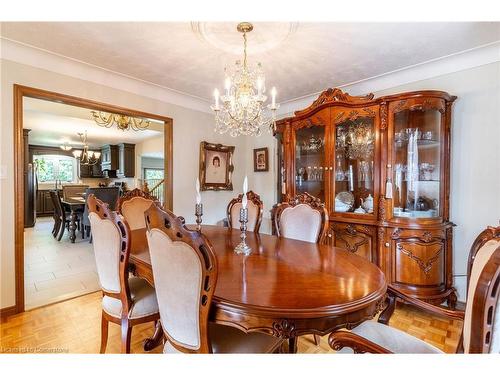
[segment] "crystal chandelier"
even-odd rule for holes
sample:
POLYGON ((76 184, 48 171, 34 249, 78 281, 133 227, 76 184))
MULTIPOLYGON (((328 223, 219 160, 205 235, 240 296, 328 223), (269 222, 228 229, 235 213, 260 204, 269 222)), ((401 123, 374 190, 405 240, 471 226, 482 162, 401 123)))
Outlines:
POLYGON ((220 96, 219 90, 215 88, 214 93, 215 103, 211 108, 215 113, 216 120, 215 131, 221 134, 228 132, 231 136, 235 137, 239 135, 252 135, 257 136, 261 134, 263 128, 268 128, 270 132, 275 130, 275 114, 280 105, 276 103, 276 87, 272 88, 271 92, 272 102, 266 107, 264 103, 267 99, 265 92, 265 77, 260 63, 253 69, 248 66, 247 61, 247 33, 253 30, 253 25, 247 22, 243 22, 237 25, 237 30, 243 34, 244 44, 244 49, 243 64, 238 60, 234 66, 233 70, 225 69, 225 90, 224 95, 220 96))
POLYGON ((91 111, 92 116, 97 125, 104 127, 109 128, 116 124, 117 128, 123 131, 131 129, 135 131, 144 130, 148 128, 150 124, 150 120, 144 119, 139 119, 129 116, 119 114, 91 111))
POLYGON ((371 126, 361 123, 351 127, 347 135, 347 139, 346 140, 349 147, 347 151, 348 157, 352 159, 361 159, 370 158, 373 152, 374 144, 375 140, 375 136, 372 130, 371 126))
POLYGON ((73 156, 80 161, 80 164, 85 165, 94 165, 98 163, 101 153, 97 151, 93 151, 89 150, 89 147, 87 141, 87 131, 84 133, 77 133, 83 143, 83 150, 73 150, 73 156))

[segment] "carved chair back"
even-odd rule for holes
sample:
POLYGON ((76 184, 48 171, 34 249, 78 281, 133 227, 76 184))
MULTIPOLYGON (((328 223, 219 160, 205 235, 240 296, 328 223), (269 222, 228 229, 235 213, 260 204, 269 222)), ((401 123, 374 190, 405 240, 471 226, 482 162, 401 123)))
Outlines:
POLYGON ((286 202, 276 205, 273 211, 274 216, 273 220, 277 235, 283 237, 312 242, 323 242, 326 234, 328 223, 328 212, 321 200, 312 196, 308 192, 297 195, 286 202))
POLYGON ((80 185, 66 185, 62 187, 63 197, 64 200, 68 200, 72 198, 73 197, 82 197, 86 190, 86 189, 90 186, 82 184, 78 184, 80 185))
POLYGON ((160 202, 152 195, 137 188, 136 188, 121 196, 118 201, 118 210, 125 218, 131 230, 142 229, 146 228, 146 223, 144 218, 144 214, 151 205, 154 204, 161 207, 160 202))
POLYGON ((65 221, 65 216, 64 209, 62 205, 61 199, 57 190, 52 190, 49 192, 54 208, 54 217, 58 217, 59 220, 65 221))
POLYGON ((89 213, 89 219, 93 236, 93 244, 99 280, 104 294, 109 297, 119 299, 122 305, 122 318, 126 318, 131 307, 131 299, 128 281, 128 263, 131 239, 130 234, 130 229, 126 221, 116 212, 110 210, 107 204, 101 201, 92 194, 87 197, 86 205, 89 213))
MULTIPOLYGON (((248 217, 247 230, 257 233, 259 232, 260 226, 262 221, 263 207, 263 203, 260 198, 260 196, 252 191, 247 192, 248 206, 247 204, 248 212, 248 217)), ((229 226, 233 228, 239 229, 241 224, 239 220, 240 218, 240 209, 242 208, 242 204, 243 194, 239 194, 238 196, 230 201, 227 208, 227 217, 229 226)))
POLYGON ((164 211, 155 205, 151 205, 145 214, 148 231, 147 236, 162 326, 167 340, 164 351, 169 352, 198 353, 211 353, 212 350, 208 335, 209 311, 217 280, 217 261, 212 246, 202 233, 190 230, 185 226, 184 218, 175 216, 171 211, 164 211))
POLYGON ((477 237, 471 248, 468 265, 468 287, 467 300, 463 330, 463 347, 465 353, 500 353, 500 246, 500 226, 498 227, 489 227, 477 237))

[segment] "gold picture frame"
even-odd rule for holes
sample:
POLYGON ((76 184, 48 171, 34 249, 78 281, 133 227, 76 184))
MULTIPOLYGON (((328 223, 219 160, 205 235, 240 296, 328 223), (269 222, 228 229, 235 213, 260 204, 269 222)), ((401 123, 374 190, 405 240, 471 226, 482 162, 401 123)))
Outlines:
POLYGON ((215 191, 224 190, 233 190, 232 177, 232 173, 234 169, 233 160, 233 155, 235 146, 227 146, 219 144, 215 144, 204 141, 200 142, 200 159, 199 168, 200 188, 202 191, 211 190, 215 191))

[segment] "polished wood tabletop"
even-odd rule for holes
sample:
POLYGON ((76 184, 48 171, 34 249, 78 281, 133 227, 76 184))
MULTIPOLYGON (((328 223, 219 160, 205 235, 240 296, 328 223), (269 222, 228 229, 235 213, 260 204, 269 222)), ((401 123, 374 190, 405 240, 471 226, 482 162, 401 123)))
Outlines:
MULTIPOLYGON (((233 250, 241 240, 239 230, 217 226, 203 226, 201 231, 211 243, 216 253, 218 265, 218 278, 214 295, 211 316, 212 321, 237 327, 247 332, 256 330, 287 338, 309 333, 325 334, 342 327, 354 326, 371 317, 379 310, 386 291, 386 280, 380 269, 369 261, 346 250, 327 245, 306 242, 262 234, 247 233, 247 242, 253 251, 249 256, 236 254, 233 250)), ((135 272, 154 285, 149 252, 145 234, 143 229, 132 231, 130 263, 135 267, 135 272)))

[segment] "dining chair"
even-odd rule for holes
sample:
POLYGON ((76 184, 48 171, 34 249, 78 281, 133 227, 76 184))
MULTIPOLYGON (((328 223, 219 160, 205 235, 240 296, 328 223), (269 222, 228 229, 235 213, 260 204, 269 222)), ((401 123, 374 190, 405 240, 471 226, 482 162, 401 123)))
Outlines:
MULTIPOLYGON (((326 234, 328 223, 328 212, 321 200, 306 192, 297 195, 287 201, 278 204, 272 209, 274 230, 278 236, 288 238, 309 242, 318 243, 323 242, 326 234)), ((290 344, 290 348, 297 348, 297 337, 291 339, 294 343, 290 344)), ((314 341, 317 346, 320 342, 320 336, 314 335, 314 341)))
POLYGON ((159 318, 159 312, 155 289, 143 279, 136 277, 129 277, 129 257, 131 241, 130 229, 126 221, 118 213, 111 210, 107 205, 91 194, 87 198, 87 204, 93 236, 93 244, 99 280, 103 295, 102 301, 101 342, 100 353, 105 353, 108 336, 108 323, 112 322, 121 326, 121 353, 130 353, 130 346, 132 327, 136 325, 148 322, 154 322, 155 326, 159 318))
MULTIPOLYGON (((52 201, 54 205, 54 220, 56 221, 57 229, 55 237, 57 236, 57 240, 61 241, 62 238, 66 229, 69 229, 70 221, 70 213, 66 211, 62 203, 61 198, 57 190, 51 190, 49 193, 52 201)), ((82 230, 81 223, 81 213, 77 213, 76 223, 79 229, 82 230)))
POLYGON ((50 190, 49 193, 54 210, 53 214, 54 224, 52 231, 52 234, 54 238, 58 235, 62 221, 61 216, 62 218, 62 214, 58 209, 58 205, 57 200, 55 195, 58 194, 58 190, 50 190))
MULTIPOLYGON (((260 198, 260 196, 252 191, 248 191, 247 194, 248 203, 247 205, 248 211, 248 215, 247 230, 258 234, 262 220, 263 208, 263 203, 260 198)), ((227 215, 228 225, 233 228, 239 229, 241 224, 239 220, 240 218, 240 209, 242 208, 242 204, 243 194, 239 194, 238 196, 230 201, 227 207, 227 215)))
POLYGON ((146 192, 137 188, 134 189, 123 194, 118 201, 118 210, 125 218, 131 230, 142 229, 146 229, 146 224, 144 216, 144 212, 153 204, 161 207, 160 202, 153 196, 146 192))
MULTIPOLYGON (((391 286, 388 287, 389 298, 397 298, 422 310, 444 317, 463 321, 463 329, 457 351, 467 353, 500 353, 500 226, 487 228, 477 237, 472 246, 469 254, 468 267, 468 291, 465 312, 460 310, 449 310, 443 307, 433 305, 406 295, 391 286)), ((329 337, 329 344, 332 349, 343 352, 366 353, 443 353, 439 349, 419 339, 387 325, 388 319, 379 319, 379 322, 367 321, 349 331, 341 331, 333 332, 329 337)))
POLYGON ((70 185, 62 185, 63 200, 67 200, 70 199, 75 196, 82 197, 89 185, 83 184, 74 184, 70 185))
POLYGON ((211 244, 201 232, 190 230, 184 225, 184 218, 175 216, 171 211, 164 211, 154 204, 145 213, 148 230, 147 237, 160 312, 160 319, 166 339, 163 353, 264 353, 277 351, 281 346, 283 340, 261 333, 247 333, 232 327, 210 323, 209 317, 212 298, 217 285, 218 267, 217 260, 211 244))
POLYGON ((277 236, 310 242, 319 243, 323 241, 326 234, 328 223, 328 212, 321 200, 306 192, 297 195, 287 201, 277 204, 273 210, 273 223, 277 236))
MULTIPOLYGON (((116 210, 116 206, 119 198, 120 192, 120 188, 116 186, 112 187, 94 188, 87 188, 85 192, 85 198, 92 194, 97 198, 103 202, 108 204, 108 206, 112 211, 116 210)), ((82 223, 83 227, 82 234, 83 239, 86 232, 87 237, 89 237, 89 241, 91 241, 90 232, 90 223, 88 215, 89 214, 87 205, 86 205, 83 212, 82 223)))

